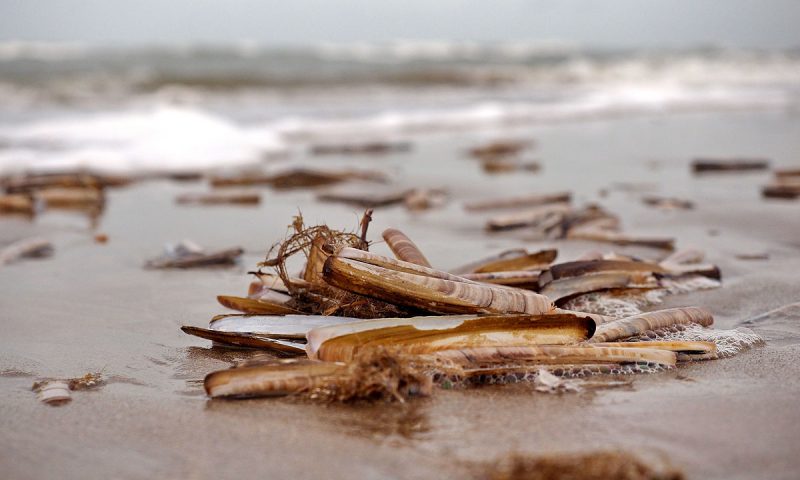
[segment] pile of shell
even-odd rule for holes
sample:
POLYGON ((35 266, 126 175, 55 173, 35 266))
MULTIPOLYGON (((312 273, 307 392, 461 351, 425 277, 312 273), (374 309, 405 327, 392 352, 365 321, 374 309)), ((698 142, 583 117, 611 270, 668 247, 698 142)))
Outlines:
POLYGON ((366 241, 369 211, 362 221, 361 234, 336 232, 325 226, 305 228, 300 217, 295 220, 295 233, 273 249, 262 267, 273 267, 276 273, 257 272, 246 297, 218 296, 220 304, 242 313, 215 316, 207 329, 184 325, 183 331, 222 345, 263 349, 272 355, 266 360, 253 361, 206 376, 205 389, 211 397, 238 397, 298 394, 339 399, 387 397, 395 398, 428 393, 433 386, 476 381, 512 381, 535 378, 541 372, 578 375, 588 372, 610 373, 660 370, 682 362, 718 358, 714 341, 658 340, 657 332, 688 327, 708 330, 714 319, 709 311, 695 307, 675 308, 619 318, 561 308, 568 301, 592 292, 668 290, 670 284, 682 278, 704 276, 720 278, 717 267, 694 262, 696 255, 674 254, 658 264, 621 256, 589 258, 555 265, 556 250, 533 252, 514 250, 446 272, 433 268, 419 248, 399 230, 387 229, 382 235, 395 258, 370 253, 366 241), (299 276, 288 275, 287 259, 296 253, 305 256, 305 264, 299 276))

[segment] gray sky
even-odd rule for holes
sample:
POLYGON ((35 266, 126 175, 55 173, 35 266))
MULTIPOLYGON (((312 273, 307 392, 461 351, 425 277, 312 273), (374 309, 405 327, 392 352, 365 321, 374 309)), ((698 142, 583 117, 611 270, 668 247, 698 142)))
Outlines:
POLYGON ((212 43, 251 40, 266 44, 305 44, 323 42, 346 43, 364 41, 388 41, 396 39, 432 39, 490 41, 563 40, 585 46, 622 47, 674 47, 710 44, 725 46, 770 48, 800 46, 800 0, 411 0, 25 0, 0 0, 0 40, 73 41, 100 44, 185 43, 198 41, 212 43))

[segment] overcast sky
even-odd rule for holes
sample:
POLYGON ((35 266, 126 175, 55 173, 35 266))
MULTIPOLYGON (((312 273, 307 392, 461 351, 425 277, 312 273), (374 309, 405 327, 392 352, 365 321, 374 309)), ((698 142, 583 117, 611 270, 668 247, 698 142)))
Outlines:
POLYGON ((800 46, 800 0, 399 0, 13 0, 0 0, 0 40, 53 41, 71 41, 94 44, 188 43, 193 42, 219 43, 246 40, 278 45, 320 43, 383 42, 398 39, 428 39, 494 41, 560 40, 591 47, 676 47, 710 44, 723 46, 771 48, 800 46))

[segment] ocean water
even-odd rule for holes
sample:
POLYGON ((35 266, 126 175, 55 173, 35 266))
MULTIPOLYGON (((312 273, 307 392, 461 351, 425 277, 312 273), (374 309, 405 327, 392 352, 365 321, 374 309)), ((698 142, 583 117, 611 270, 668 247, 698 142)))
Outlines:
POLYGON ((800 51, 754 51, 707 48, 675 51, 587 50, 559 44, 483 44, 431 42, 398 42, 386 44, 324 45, 302 48, 268 48, 250 44, 215 46, 90 47, 72 44, 38 44, 9 42, 0 44, 0 172, 86 168, 118 172, 178 171, 247 166, 321 142, 356 142, 405 139, 437 132, 491 130, 501 132, 508 126, 583 121, 610 117, 712 111, 772 111, 796 113, 800 104, 800 51))

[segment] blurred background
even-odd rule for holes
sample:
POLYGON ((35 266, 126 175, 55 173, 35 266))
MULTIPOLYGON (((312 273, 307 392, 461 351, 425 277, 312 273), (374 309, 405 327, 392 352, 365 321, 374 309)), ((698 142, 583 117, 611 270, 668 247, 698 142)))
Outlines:
POLYGON ((610 118, 690 112, 766 111, 796 112, 800 91, 800 4, 795 1, 590 1, 562 0, 475 2, 454 0, 350 1, 303 0, 291 2, 238 0, 220 1, 0 0, 0 172, 89 168, 120 172, 178 171, 251 165, 319 142, 389 140, 434 132, 472 132, 610 118))

